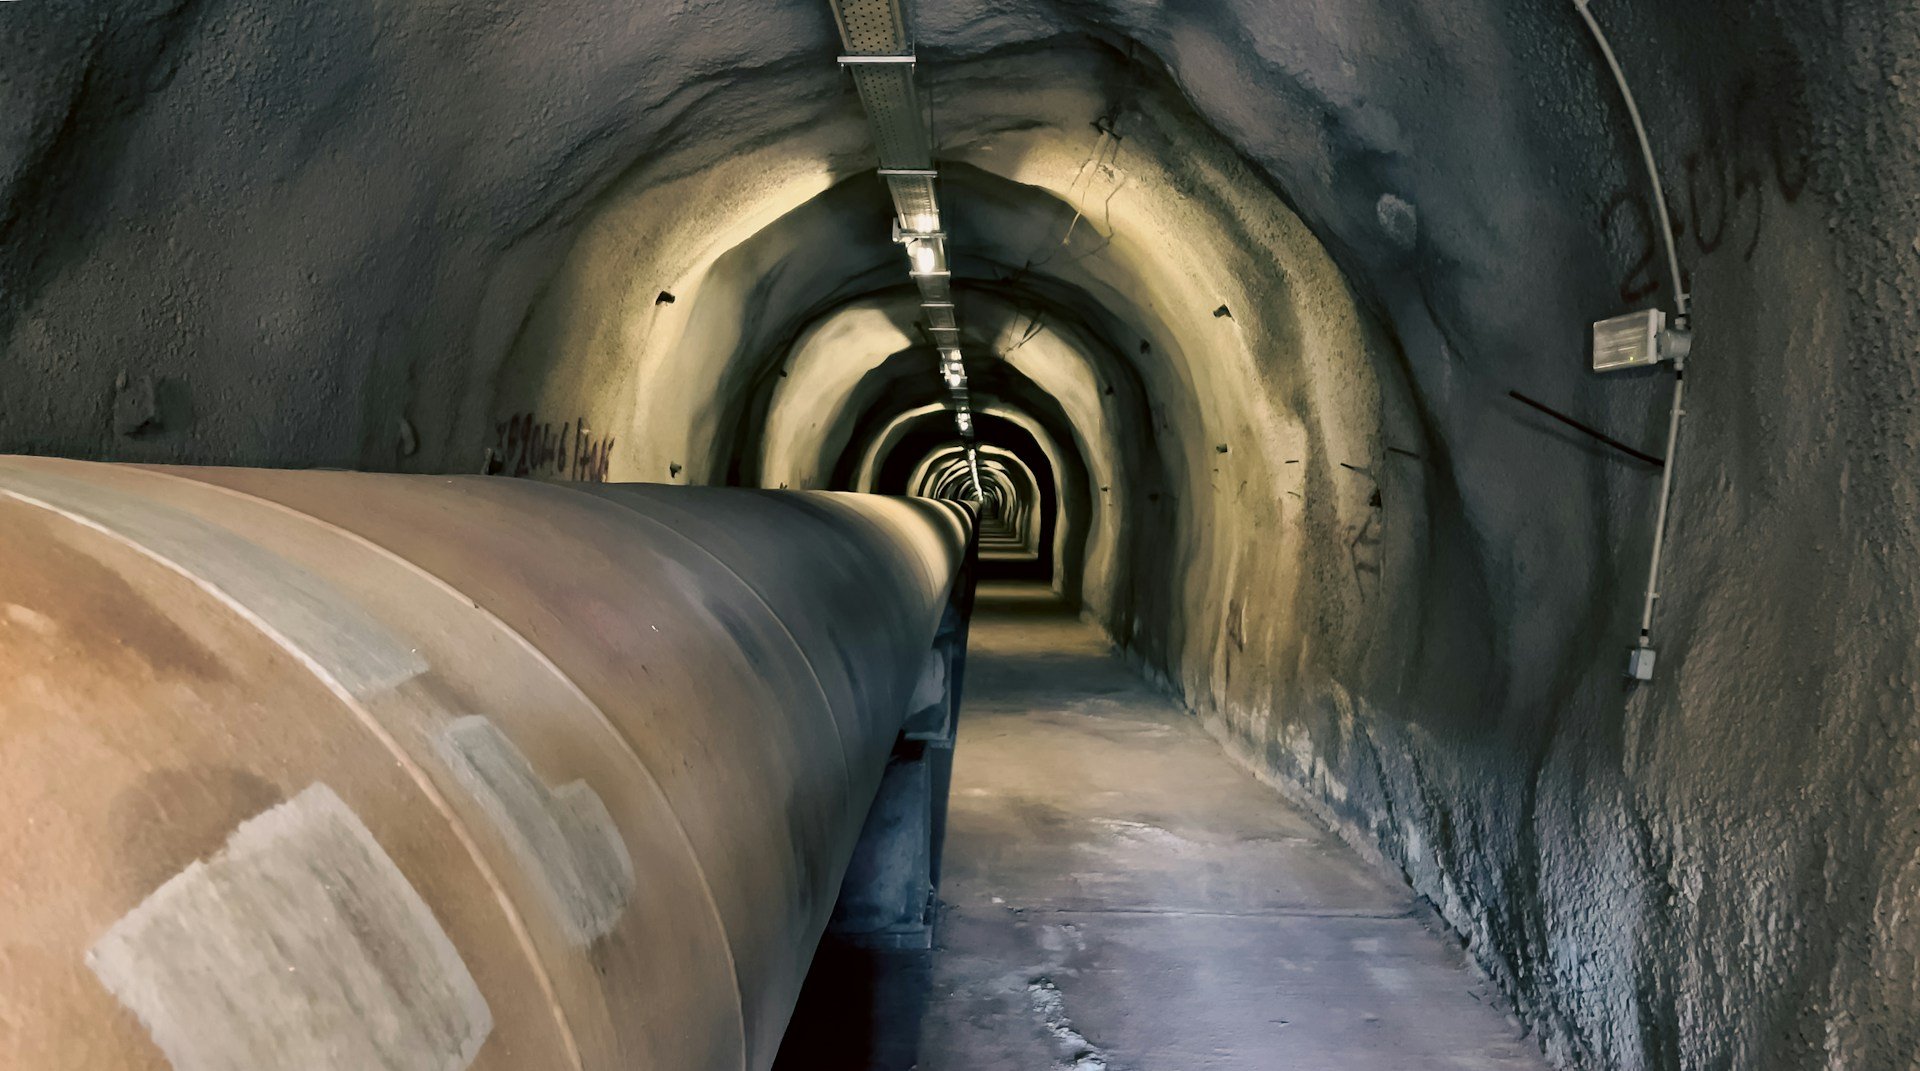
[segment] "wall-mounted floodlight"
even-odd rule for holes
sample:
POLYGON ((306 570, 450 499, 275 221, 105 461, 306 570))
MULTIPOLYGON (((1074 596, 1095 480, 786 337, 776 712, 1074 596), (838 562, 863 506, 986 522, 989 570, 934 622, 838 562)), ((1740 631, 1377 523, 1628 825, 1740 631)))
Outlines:
POLYGON ((1597 372, 1607 372, 1655 365, 1664 361, 1684 362, 1690 348, 1690 333, 1682 327, 1669 327, 1667 314, 1658 308, 1624 314, 1597 322, 1592 325, 1592 369, 1597 372))
POLYGON ((1675 466, 1684 390, 1684 369, 1690 353, 1691 302, 1681 271, 1665 191, 1647 131, 1629 82, 1605 33, 1590 8, 1590 0, 1571 0, 1613 76, 1640 150, 1655 210, 1655 232, 1661 237, 1675 317, 1674 327, 1668 328, 1663 312, 1642 312, 1595 323, 1593 369, 1602 372, 1672 361, 1675 372, 1665 455, 1638 642, 1629 655, 1627 677, 1641 682, 1653 679, 1655 660, 1652 629, 1675 466))
POLYGON ((1683 314, 1671 324, 1665 311, 1651 308, 1598 321, 1592 326, 1592 369, 1601 373, 1648 367, 1671 361, 1676 376, 1669 417, 1667 454, 1661 467, 1662 476, 1639 641, 1630 651, 1626 675, 1636 681, 1652 680, 1657 655, 1650 639, 1672 486, 1673 461, 1682 413, 1683 372, 1691 349, 1691 334, 1683 314))
POLYGON ((910 255, 914 270, 921 274, 929 274, 935 270, 937 262, 936 252, 930 242, 913 242, 910 246, 910 255))

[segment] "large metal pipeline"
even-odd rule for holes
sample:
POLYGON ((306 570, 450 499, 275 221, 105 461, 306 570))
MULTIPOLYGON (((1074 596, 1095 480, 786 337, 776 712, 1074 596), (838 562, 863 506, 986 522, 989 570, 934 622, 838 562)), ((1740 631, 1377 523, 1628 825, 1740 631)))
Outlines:
POLYGON ((631 485, 551 485, 505 479, 128 466, 0 457, 0 1067, 174 1070, 765 1069, 772 1059, 967 552, 970 520, 956 507, 927 500, 631 485))

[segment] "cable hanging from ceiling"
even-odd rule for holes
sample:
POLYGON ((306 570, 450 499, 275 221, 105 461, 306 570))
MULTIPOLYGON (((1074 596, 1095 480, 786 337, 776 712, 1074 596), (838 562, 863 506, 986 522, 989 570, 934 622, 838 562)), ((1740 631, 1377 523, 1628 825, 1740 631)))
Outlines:
POLYGON ((952 291, 950 266, 934 167, 931 115, 918 90, 916 57, 908 29, 904 0, 830 0, 844 47, 838 62, 851 74, 868 117, 879 160, 879 171, 894 204, 893 238, 906 249, 909 275, 918 289, 927 332, 938 353, 938 374, 947 390, 957 432, 966 449, 973 474, 975 498, 980 496, 975 429, 952 291))

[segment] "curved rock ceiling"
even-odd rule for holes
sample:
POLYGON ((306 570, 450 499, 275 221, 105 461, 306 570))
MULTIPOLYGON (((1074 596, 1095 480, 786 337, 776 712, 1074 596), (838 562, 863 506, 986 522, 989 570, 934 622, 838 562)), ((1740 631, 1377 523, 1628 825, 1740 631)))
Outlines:
MULTIPOLYGON (((917 6, 919 53, 933 95, 962 327, 986 442, 1055 490, 1048 571, 1145 668, 1179 691, 1228 747, 1431 898, 1561 1062, 1598 1067, 1894 1067, 1920 1046, 1920 728, 1916 728, 1920 282, 1920 20, 1912 6, 1826 0, 1688 5, 1619 0, 1600 6, 1653 130, 1695 304, 1696 345, 1659 624, 1660 677, 1630 689, 1619 674, 1636 625, 1658 475, 1510 400, 1515 389, 1660 453, 1666 379, 1585 372, 1590 322, 1664 301, 1648 190, 1614 86, 1569 3, 964 0, 917 6)), ((0 28, 11 107, 0 121, 0 324, 8 357, 0 448, 95 457, 878 489, 938 460, 939 395, 858 109, 823 1, 382 5, 137 2, 8 4, 0 28)))

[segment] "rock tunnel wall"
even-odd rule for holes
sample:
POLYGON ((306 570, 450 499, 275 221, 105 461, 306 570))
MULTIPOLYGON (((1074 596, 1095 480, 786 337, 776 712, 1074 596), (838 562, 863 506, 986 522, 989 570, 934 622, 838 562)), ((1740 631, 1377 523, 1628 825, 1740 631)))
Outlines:
MULTIPOLYGON (((917 30, 936 105, 966 343, 996 370, 981 408, 1019 418, 1085 505, 1061 582, 1134 658, 1181 693, 1234 752, 1409 877, 1567 1065, 1633 1068, 1900 1066, 1920 1044, 1920 858, 1915 579, 1920 313, 1920 16, 1911 3, 1599 4, 1652 128, 1695 302, 1696 343, 1652 685, 1623 683, 1650 531, 1655 475, 1510 401, 1516 389, 1659 453, 1665 380, 1586 373, 1586 324, 1665 300, 1647 184, 1601 60, 1568 5, 1214 2, 1178 5, 989 1, 923 6, 917 30)), ((444 3, 352 9, 211 0, 6 6, 0 40, 13 107, 0 121, 0 449, 89 457, 800 486, 854 485, 915 405, 913 307, 825 4, 444 3)))

